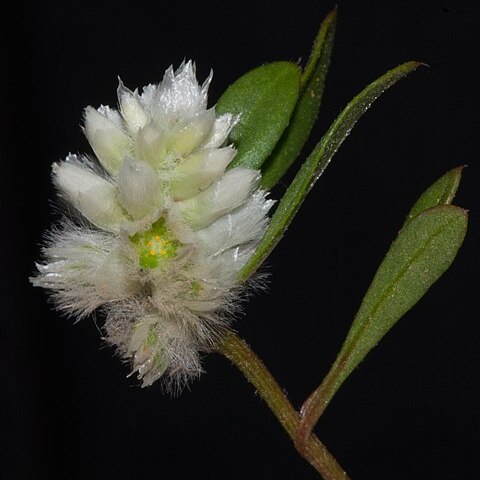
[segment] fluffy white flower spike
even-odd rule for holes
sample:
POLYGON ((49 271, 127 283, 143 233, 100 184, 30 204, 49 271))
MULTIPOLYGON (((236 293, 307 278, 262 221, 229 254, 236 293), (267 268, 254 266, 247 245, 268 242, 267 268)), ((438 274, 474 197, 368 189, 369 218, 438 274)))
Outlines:
POLYGON ((224 144, 237 118, 229 113, 216 117, 214 108, 207 109, 207 93, 211 75, 202 86, 196 82, 194 63, 186 62, 176 72, 170 67, 159 85, 147 85, 141 94, 128 90, 121 82, 118 89, 119 111, 106 106, 86 108, 84 130, 96 157, 69 155, 66 160, 53 165, 53 179, 61 197, 82 214, 73 219, 65 218, 60 226, 50 232, 44 249, 45 263, 37 265, 39 273, 32 280, 33 284, 49 289, 58 308, 80 318, 100 308, 106 315, 106 340, 117 347, 122 356, 131 361, 133 369, 146 387, 161 377, 167 389, 177 389, 201 372, 200 353, 211 349, 217 339, 220 328, 228 325, 241 289, 236 276, 252 254, 267 225, 267 213, 273 202, 265 199, 266 193, 258 188, 260 172, 245 168, 226 169, 236 154, 233 146, 224 144))

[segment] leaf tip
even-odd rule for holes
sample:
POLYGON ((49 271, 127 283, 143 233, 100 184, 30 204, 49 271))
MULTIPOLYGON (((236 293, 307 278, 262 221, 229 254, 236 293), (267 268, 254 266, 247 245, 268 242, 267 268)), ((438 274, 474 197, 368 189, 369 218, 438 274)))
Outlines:
POLYGON ((425 67, 429 67, 430 66, 425 63, 420 61, 414 60, 412 60, 405 62, 403 65, 408 72, 413 71, 420 67, 427 66, 425 67))
MULTIPOLYGON (((337 16, 338 12, 338 5, 335 5, 328 13, 324 18, 321 25, 321 31, 323 26, 323 28, 328 28, 331 26, 335 26, 337 16)), ((320 35, 317 35, 317 40, 320 35)))
POLYGON ((463 173, 464 168, 466 168, 466 165, 459 165, 459 166, 452 168, 448 173, 447 171, 447 175, 449 175, 455 179, 455 191, 457 190, 461 180, 463 173))
POLYGON ((468 220, 469 213, 469 209, 468 209, 454 205, 450 205, 450 208, 453 208, 467 220, 468 220))
POLYGON ((335 21, 338 13, 338 4, 334 4, 336 5, 331 9, 327 15, 326 14, 325 21, 326 21, 330 22, 335 21))
POLYGON ((449 212, 453 213, 459 217, 463 221, 465 221, 465 229, 466 229, 468 221, 469 214, 469 210, 463 207, 460 207, 456 205, 448 204, 440 204, 426 210, 420 213, 419 215, 427 215, 432 212, 449 212))

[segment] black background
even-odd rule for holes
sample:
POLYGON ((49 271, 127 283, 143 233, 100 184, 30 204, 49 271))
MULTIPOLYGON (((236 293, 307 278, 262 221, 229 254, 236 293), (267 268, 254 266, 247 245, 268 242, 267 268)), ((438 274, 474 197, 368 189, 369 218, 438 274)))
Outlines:
MULTIPOLYGON (((226 361, 215 353, 204 359, 206 373, 176 400, 163 395, 157 385, 143 390, 103 342, 93 319, 76 324, 56 313, 46 302, 45 293, 28 285, 43 233, 53 220, 50 164, 69 153, 89 151, 79 127, 84 106, 116 103, 117 74, 132 88, 159 81, 169 64, 177 65, 185 58, 195 60, 200 81, 213 69, 215 73, 210 93, 211 105, 228 85, 246 71, 270 60, 305 60, 321 19, 335 4, 325 1, 273 3, 201 2, 192 7, 183 2, 42 2, 17 6, 13 14, 3 16, 2 106, 1 183, 2 300, 1 345, 2 364, 1 431, 6 444, 0 450, 1 478, 111 479, 116 478, 317 479, 315 471, 294 452, 289 439, 245 379, 226 361)), ((316 140, 352 96, 387 69, 414 58, 429 63, 384 95, 359 123, 305 203, 283 241, 269 259, 270 291, 253 298, 235 326, 264 360, 297 407, 328 371, 374 272, 414 200, 425 187, 450 168, 467 163, 456 203, 470 210, 470 231, 455 263, 419 304, 391 331, 341 389, 315 430, 353 479, 475 479, 479 440, 479 339, 478 250, 480 226, 478 139, 478 9, 470 1, 390 2, 340 1, 336 43, 322 111, 312 138, 316 140)), ((279 199, 292 173, 272 194, 279 199)))

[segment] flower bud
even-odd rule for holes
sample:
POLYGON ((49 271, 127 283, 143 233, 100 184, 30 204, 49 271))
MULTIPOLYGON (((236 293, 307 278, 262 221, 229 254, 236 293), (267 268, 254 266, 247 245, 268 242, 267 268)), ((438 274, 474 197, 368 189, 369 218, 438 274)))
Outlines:
POLYGON ((125 220, 125 216, 121 208, 116 201, 116 189, 112 184, 100 177, 91 170, 79 164, 75 155, 70 155, 68 161, 53 165, 54 182, 62 194, 89 220, 95 225, 111 231, 118 231, 121 223, 125 220))
POLYGON ((260 174, 256 171, 247 168, 237 167, 226 172, 221 179, 214 183, 209 188, 195 196, 183 201, 179 202, 180 209, 184 216, 185 222, 194 229, 200 229, 205 227, 210 224, 218 218, 230 212, 241 205, 256 187, 260 178, 260 174))
POLYGON ((144 127, 148 120, 148 117, 138 98, 137 92, 132 92, 124 86, 120 79, 117 91, 118 98, 120 107, 120 111, 127 127, 131 134, 136 134, 138 130, 144 127))
POLYGON ((122 205, 134 219, 138 219, 144 216, 153 209, 159 206, 159 180, 155 171, 150 165, 145 162, 128 157, 126 157, 118 173, 118 180, 119 199, 122 205))
POLYGON ((205 189, 224 174, 226 168, 235 156, 236 152, 233 148, 227 147, 221 149, 205 150, 188 158, 175 169, 173 179, 170 183, 170 190, 173 197, 177 200, 185 199, 193 196, 205 189))
POLYGON ((180 123, 175 126, 170 137, 168 146, 169 150, 180 156, 185 156, 190 154, 207 138, 211 131, 215 120, 215 112, 213 108, 200 114, 193 119, 184 124, 180 123))
POLYGON ((85 134, 97 157, 106 170, 112 175, 116 174, 122 162, 124 157, 128 152, 130 147, 131 141, 128 135, 123 132, 120 126, 94 108, 89 106, 85 111, 85 134))

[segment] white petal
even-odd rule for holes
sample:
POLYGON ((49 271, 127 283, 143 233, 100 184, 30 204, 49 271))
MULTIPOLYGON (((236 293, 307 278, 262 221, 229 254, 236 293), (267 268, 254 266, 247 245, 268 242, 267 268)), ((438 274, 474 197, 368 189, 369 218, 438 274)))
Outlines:
POLYGON ((208 92, 211 82, 213 78, 213 71, 211 68, 209 75, 202 85, 201 88, 200 92, 202 97, 202 101, 204 102, 203 107, 206 108, 208 96, 208 92))
POLYGON ((95 283, 98 294, 107 299, 122 299, 133 295, 142 285, 132 270, 126 259, 119 249, 115 249, 101 262, 97 263, 95 274, 95 283))
POLYGON ((100 185, 109 184, 106 180, 102 178, 86 165, 82 163, 76 155, 69 155, 65 162, 55 163, 52 165, 53 179, 54 183, 61 193, 73 203, 77 200, 79 193, 84 192, 93 187, 100 185))
POLYGON ((124 86, 120 79, 117 91, 121 113, 126 124, 130 132, 133 134, 137 133, 139 129, 143 128, 146 124, 148 119, 147 115, 136 93, 132 92, 124 86))
POLYGON ((193 152, 196 148, 202 144, 209 135, 215 122, 215 113, 214 109, 210 109, 197 115, 194 119, 187 122, 178 124, 175 127, 169 136, 169 150, 181 156, 186 156, 193 152))
POLYGON ((158 167, 165 161, 167 145, 167 140, 165 132, 161 126, 152 122, 150 122, 139 130, 136 141, 136 157, 147 162, 154 167, 158 167))
POLYGON ((233 282, 238 281, 237 273, 240 271, 247 262, 253 253, 254 249, 252 245, 247 244, 235 247, 234 247, 225 251, 217 257, 214 257, 217 263, 217 276, 223 276, 225 282, 233 282))
POLYGON ((108 105, 100 105, 100 106, 97 110, 98 112, 116 125, 120 128, 124 127, 123 126, 123 123, 122 118, 118 111, 109 107, 108 105))
POLYGON ((238 122, 240 118, 238 115, 234 115, 227 113, 216 118, 215 122, 213 126, 210 135, 206 139, 201 148, 218 148, 224 144, 231 130, 238 122))
POLYGON ((153 104, 153 100, 157 90, 157 85, 151 84, 150 84, 142 88, 142 93, 140 96, 140 101, 142 105, 147 112, 149 112, 153 104))
POLYGON ((207 302, 203 307, 206 311, 208 308, 208 304, 225 307, 229 297, 235 296, 231 289, 238 285, 238 272, 251 256, 253 248, 246 245, 231 248, 215 256, 211 257, 199 256, 189 272, 193 278, 196 278, 199 285, 197 298, 189 296, 187 306, 193 310, 199 311, 200 307, 197 302, 207 302))
POLYGON ((207 227, 197 231, 197 239, 203 250, 205 256, 218 255, 226 250, 241 244, 258 241, 263 234, 268 223, 267 213, 275 201, 265 199, 266 192, 258 190, 237 209, 233 212, 218 219, 207 227))
POLYGON ((149 314, 136 321, 131 333, 127 346, 127 355, 133 359, 133 373, 138 372, 138 378, 143 380, 143 387, 148 386, 163 376, 165 385, 169 388, 178 388, 188 379, 199 374, 201 370, 198 353, 198 345, 194 344, 175 320, 166 316, 159 317, 149 314))
POLYGON ((108 233, 89 230, 84 227, 67 224, 61 229, 50 233, 49 244, 44 250, 45 255, 49 263, 37 266, 40 274, 31 281, 36 285, 51 289, 56 303, 59 308, 70 313, 74 313, 82 317, 91 312, 102 304, 127 297, 133 295, 141 284, 132 273, 127 260, 122 254, 118 246, 116 237, 108 233))
POLYGON ((117 231, 119 227, 126 219, 116 199, 116 188, 110 183, 96 174, 90 169, 76 161, 76 156, 69 156, 68 161, 53 165, 54 183, 63 195, 89 220, 94 224, 102 228, 113 231, 117 231))
POLYGON ((199 229, 208 225, 220 217, 230 212, 242 204, 253 191, 256 187, 260 178, 260 172, 242 167, 238 167, 226 172, 221 179, 214 183, 209 188, 197 195, 188 199, 178 203, 180 209, 184 217, 186 223, 194 229, 199 229))
POLYGON ((182 200, 188 198, 197 194, 209 186, 223 175, 227 166, 235 156, 236 152, 233 148, 227 147, 222 149, 206 150, 201 152, 188 158, 174 170, 174 177, 170 184, 170 190, 173 197, 177 200, 182 200))
POLYGON ((162 351, 162 344, 164 341, 164 335, 156 317, 148 317, 136 323, 133 328, 129 345, 129 352, 133 359, 133 371, 138 373, 138 378, 145 377, 145 386, 150 385, 164 374, 169 365, 162 351))
POLYGON ((111 109, 103 109, 102 112, 111 112, 107 115, 91 107, 87 107, 85 111, 85 134, 96 155, 103 166, 110 174, 115 175, 124 157, 129 151, 131 141, 128 135, 125 134, 115 120, 111 109))
POLYGON ((127 157, 119 171, 118 177, 119 197, 120 201, 126 210, 136 219, 141 218, 157 206, 159 191, 159 182, 157 174, 150 165, 145 162, 137 160, 127 157))
POLYGON ((118 232, 122 224, 128 221, 117 199, 117 190, 114 185, 107 183, 105 185, 94 187, 86 191, 79 194, 77 202, 77 208, 83 215, 95 225, 103 229, 114 232, 118 232))
POLYGON ((152 100, 152 114, 159 120, 165 122, 175 122, 181 119, 186 119, 199 113, 206 109, 208 84, 203 88, 198 84, 195 74, 195 65, 190 61, 181 65, 178 70, 174 72, 172 66, 167 70, 161 83, 158 87, 152 100))

